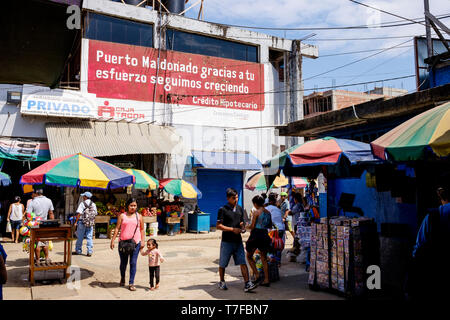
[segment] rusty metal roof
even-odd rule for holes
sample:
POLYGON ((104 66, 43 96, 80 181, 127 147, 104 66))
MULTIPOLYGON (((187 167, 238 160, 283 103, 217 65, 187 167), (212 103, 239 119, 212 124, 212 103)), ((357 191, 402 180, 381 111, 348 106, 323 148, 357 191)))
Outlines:
POLYGON ((181 150, 182 138, 178 135, 173 127, 167 127, 149 124, 141 124, 126 122, 111 122, 88 121, 84 122, 64 123, 46 123, 46 130, 52 159, 63 156, 78 153, 80 152, 87 155, 95 157, 132 154, 171 154, 176 153, 176 150, 181 150))

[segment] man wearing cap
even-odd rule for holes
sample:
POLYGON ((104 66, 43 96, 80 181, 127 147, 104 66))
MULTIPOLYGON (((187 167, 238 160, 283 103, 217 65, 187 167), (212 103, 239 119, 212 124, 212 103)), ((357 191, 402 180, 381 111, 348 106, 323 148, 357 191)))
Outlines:
MULTIPOLYGON (((27 212, 30 213, 34 212, 36 218, 40 217, 42 221, 48 220, 46 218, 54 219, 54 215, 53 212, 54 208, 51 200, 43 195, 43 189, 38 189, 33 192, 33 200, 27 204, 27 212)), ((36 259, 40 259, 41 248, 44 250, 45 258, 49 262, 48 255, 48 243, 39 241, 35 249, 36 259)))
POLYGON ((97 208, 95 203, 91 199, 93 194, 89 192, 84 192, 86 193, 81 194, 83 201, 79 205, 77 212, 77 238, 75 250, 75 255, 79 255, 82 254, 82 245, 85 237, 87 241, 87 256, 90 257, 93 251, 93 231, 95 222, 95 217, 97 214, 97 208))

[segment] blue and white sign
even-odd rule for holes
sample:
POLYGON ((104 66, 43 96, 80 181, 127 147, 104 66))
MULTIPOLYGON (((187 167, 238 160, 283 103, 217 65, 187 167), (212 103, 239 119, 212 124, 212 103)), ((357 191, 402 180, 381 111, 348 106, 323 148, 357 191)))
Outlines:
POLYGON ((97 118, 97 106, 95 94, 83 93, 74 90, 52 89, 45 87, 29 85, 24 85, 23 89, 21 107, 21 113, 31 115, 53 116, 58 117, 92 118, 97 118))

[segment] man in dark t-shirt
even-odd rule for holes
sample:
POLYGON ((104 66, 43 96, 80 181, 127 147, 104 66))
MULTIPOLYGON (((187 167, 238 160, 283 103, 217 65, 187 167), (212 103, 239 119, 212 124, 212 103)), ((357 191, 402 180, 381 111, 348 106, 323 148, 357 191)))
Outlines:
POLYGON ((241 234, 245 230, 244 221, 244 211, 238 204, 238 195, 237 191, 229 187, 226 192, 228 203, 219 209, 218 213, 217 228, 218 230, 222 230, 222 238, 220 251, 219 272, 220 279, 219 288, 223 290, 228 290, 224 279, 225 269, 228 265, 229 261, 232 255, 236 266, 240 265, 242 275, 244 279, 245 283, 244 291, 247 292, 256 288, 256 285, 249 281, 249 276, 248 269, 246 264, 245 255, 241 234))

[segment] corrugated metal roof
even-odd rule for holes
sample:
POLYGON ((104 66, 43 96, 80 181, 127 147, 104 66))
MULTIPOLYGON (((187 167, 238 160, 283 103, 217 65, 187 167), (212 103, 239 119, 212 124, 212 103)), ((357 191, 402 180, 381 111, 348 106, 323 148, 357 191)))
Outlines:
POLYGON ((47 136, 50 149, 51 159, 80 152, 87 155, 95 157, 132 154, 173 154, 178 144, 182 143, 182 139, 176 132, 174 128, 147 124, 141 124, 125 122, 87 122, 67 123, 47 123, 46 128, 47 136))

